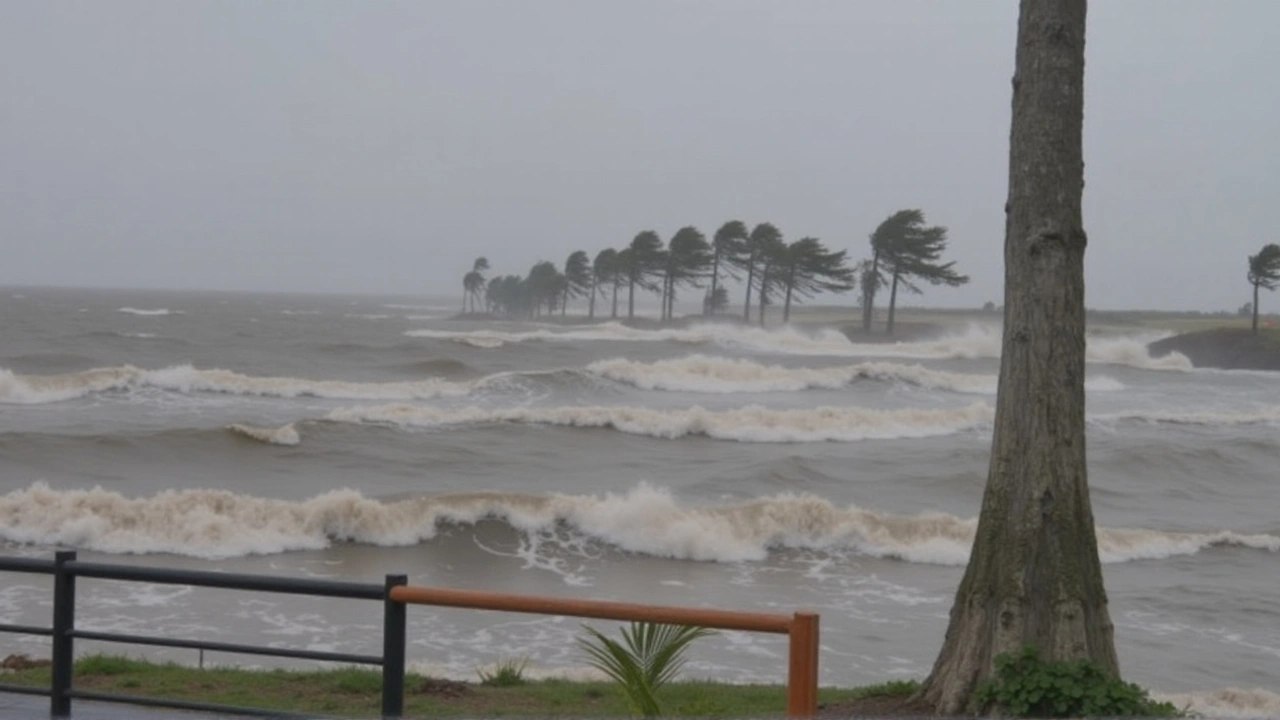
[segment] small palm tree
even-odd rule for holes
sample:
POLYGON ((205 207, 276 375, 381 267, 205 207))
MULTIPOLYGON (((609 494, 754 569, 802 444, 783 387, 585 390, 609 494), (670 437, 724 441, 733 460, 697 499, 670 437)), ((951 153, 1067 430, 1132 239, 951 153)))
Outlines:
POLYGON ((634 621, 621 630, 623 642, 613 640, 588 625, 583 627, 592 637, 588 639, 578 638, 578 644, 589 656, 589 663, 618 683, 636 710, 646 717, 656 717, 662 714, 661 707, 656 698, 657 691, 678 674, 685 661, 684 655, 690 644, 696 639, 714 634, 715 631, 701 627, 634 621))

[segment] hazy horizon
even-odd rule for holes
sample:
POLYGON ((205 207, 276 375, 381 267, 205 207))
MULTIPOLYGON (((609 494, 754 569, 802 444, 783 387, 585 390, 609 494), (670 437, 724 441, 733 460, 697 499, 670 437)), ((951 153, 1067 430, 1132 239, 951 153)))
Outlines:
MULTIPOLYGON (((791 241, 810 234, 860 260, 873 227, 898 208, 922 208, 929 222, 950 228, 949 258, 972 283, 899 299, 906 305, 955 308, 1002 302, 1003 238, 1009 108, 1017 2, 975 4, 733 0, 595 3, 586 0, 268 4, 198 1, 180 3, 14 3, 0 29, 0 159, 0 285, 232 291, 461 296, 461 278, 478 254, 491 260, 491 274, 525 274, 534 262, 624 245, 640 230, 656 229, 664 239, 688 223, 711 235, 724 220, 774 221, 791 241)), ((1273 127, 1280 94, 1264 92, 1279 53, 1270 38, 1280 5, 1255 0, 1213 5, 1187 0, 1135 0, 1090 7, 1086 85, 1086 303, 1096 309, 1231 312, 1252 298, 1245 277, 1246 257, 1278 237, 1264 221, 1280 165, 1280 144, 1273 127)), ((850 294, 818 296, 810 305, 855 305, 850 294)))

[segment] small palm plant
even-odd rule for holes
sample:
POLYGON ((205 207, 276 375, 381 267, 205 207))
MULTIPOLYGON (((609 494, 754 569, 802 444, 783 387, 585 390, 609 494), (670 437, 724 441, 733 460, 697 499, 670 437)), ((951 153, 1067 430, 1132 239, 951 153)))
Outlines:
POLYGON ((646 717, 657 717, 663 713, 655 695, 658 689, 675 677, 685 663, 684 653, 695 639, 714 634, 713 630, 701 627, 634 621, 621 630, 622 642, 611 639, 590 626, 584 625, 591 638, 578 638, 578 644, 589 656, 589 663, 618 683, 637 712, 646 717))

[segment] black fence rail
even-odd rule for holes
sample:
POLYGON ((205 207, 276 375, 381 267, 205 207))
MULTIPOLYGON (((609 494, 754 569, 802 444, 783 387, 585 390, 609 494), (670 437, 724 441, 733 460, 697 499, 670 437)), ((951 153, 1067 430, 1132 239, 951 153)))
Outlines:
POLYGON ((69 717, 73 698, 265 717, 299 717, 294 712, 79 690, 73 684, 75 639, 237 653, 380 666, 382 670, 381 710, 384 718, 399 718, 403 713, 406 636, 406 604, 390 600, 390 589, 408 583, 405 575, 386 575, 384 584, 344 582, 312 579, 118 565, 78 561, 74 552, 57 552, 53 560, 0 556, 0 571, 52 575, 54 587, 52 627, 0 623, 0 632, 25 634, 51 637, 52 680, 49 689, 0 683, 0 692, 49 696, 52 717, 69 717), (75 629, 76 581, 78 577, 380 601, 384 605, 383 650, 381 656, 365 655, 82 630, 75 629))

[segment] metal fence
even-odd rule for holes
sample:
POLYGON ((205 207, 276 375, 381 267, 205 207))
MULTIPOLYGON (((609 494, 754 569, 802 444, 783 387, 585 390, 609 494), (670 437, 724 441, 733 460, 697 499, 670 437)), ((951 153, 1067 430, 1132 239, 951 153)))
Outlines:
POLYGON ((791 616, 516 595, 408 586, 406 575, 386 575, 384 584, 348 582, 83 562, 76 559, 76 552, 56 552, 54 560, 0 556, 0 571, 52 575, 54 587, 52 627, 0 623, 0 631, 51 637, 52 678, 49 689, 0 683, 0 691, 49 696, 52 717, 70 717, 73 698, 265 717, 298 717, 298 713, 75 689, 73 681, 74 641, 78 639, 380 666, 382 670, 381 709, 383 718, 401 718, 404 706, 404 684, 408 603, 542 614, 656 622, 785 634, 790 636, 787 716, 807 719, 816 713, 818 662, 818 615, 800 612, 791 616), (383 652, 379 656, 295 649, 85 630, 75 628, 76 581, 78 577, 380 601, 383 605, 383 652))

